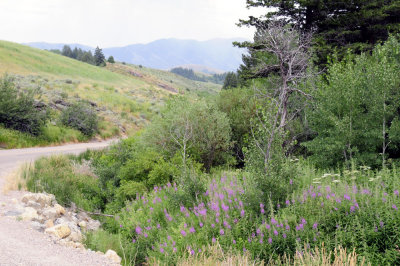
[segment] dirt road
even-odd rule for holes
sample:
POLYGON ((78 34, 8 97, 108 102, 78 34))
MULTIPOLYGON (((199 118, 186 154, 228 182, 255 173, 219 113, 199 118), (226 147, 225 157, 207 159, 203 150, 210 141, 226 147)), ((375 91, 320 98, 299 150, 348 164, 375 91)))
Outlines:
POLYGON ((0 150, 0 265, 63 265, 112 265, 111 261, 94 252, 66 247, 57 244, 48 236, 35 230, 31 229, 28 222, 17 221, 13 218, 1 215, 11 209, 13 204, 13 199, 20 199, 24 193, 19 191, 12 191, 6 194, 3 193, 3 188, 5 184, 5 177, 17 168, 23 163, 31 161, 43 156, 47 156, 55 154, 77 154, 88 149, 99 149, 108 146, 113 141, 106 142, 84 143, 53 147, 35 148, 7 150, 0 150))

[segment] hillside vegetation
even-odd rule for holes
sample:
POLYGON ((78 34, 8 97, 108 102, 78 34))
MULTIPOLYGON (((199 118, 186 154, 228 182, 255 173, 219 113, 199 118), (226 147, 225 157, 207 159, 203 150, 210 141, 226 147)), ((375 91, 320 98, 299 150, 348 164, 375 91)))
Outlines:
POLYGON ((98 136, 104 138, 119 135, 129 135, 141 128, 158 112, 159 108, 170 95, 184 92, 195 95, 199 92, 204 93, 216 93, 221 86, 214 84, 197 84, 184 78, 178 78, 179 82, 172 83, 177 80, 176 76, 166 71, 159 71, 147 69, 143 73, 136 71, 134 66, 127 66, 120 63, 110 64, 105 67, 98 67, 63 56, 22 45, 4 41, 0 41, 0 75, 8 75, 17 88, 21 91, 35 90, 36 101, 44 103, 51 111, 50 118, 40 138, 15 132, 0 125, 0 146, 4 148, 23 147, 75 141, 81 141, 89 139, 73 129, 62 127, 58 121, 59 113, 68 106, 78 101, 88 101, 95 110, 99 118, 98 136))

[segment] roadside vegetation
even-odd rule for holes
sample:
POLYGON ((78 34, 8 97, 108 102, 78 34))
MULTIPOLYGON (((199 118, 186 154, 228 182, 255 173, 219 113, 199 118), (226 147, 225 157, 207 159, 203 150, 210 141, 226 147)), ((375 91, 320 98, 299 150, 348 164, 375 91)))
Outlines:
MULTIPOLYGON (((52 157, 39 159, 34 166, 24 172, 23 179, 29 190, 53 193, 58 201, 68 206, 74 203, 80 208, 110 215, 102 218, 102 230, 86 235, 86 247, 104 252, 110 248, 117 251, 126 265, 150 264, 155 265, 221 264, 280 265, 400 265, 400 175, 399 171, 400 117, 400 35, 380 35, 373 47, 369 44, 357 49, 315 55, 313 51, 327 51, 327 46, 319 43, 327 32, 318 32, 313 36, 306 28, 314 25, 297 25, 309 20, 281 21, 282 16, 289 17, 294 7, 282 6, 262 23, 258 22, 254 42, 240 45, 250 48, 238 73, 230 73, 223 90, 212 97, 195 97, 191 94, 171 96, 148 125, 134 135, 102 151, 88 151, 77 156, 52 157)), ((121 74, 142 68, 113 65, 108 67, 121 74)), ((337 6, 345 18, 353 14, 351 6, 337 6)), ((363 40, 350 38, 348 47, 359 47, 363 40)), ((302 9, 312 2, 305 1, 298 4, 302 9)), ((267 2, 248 4, 271 6, 267 2)), ((372 7, 360 5, 363 11, 372 7)), ((142 74, 151 72, 143 67, 142 74)))

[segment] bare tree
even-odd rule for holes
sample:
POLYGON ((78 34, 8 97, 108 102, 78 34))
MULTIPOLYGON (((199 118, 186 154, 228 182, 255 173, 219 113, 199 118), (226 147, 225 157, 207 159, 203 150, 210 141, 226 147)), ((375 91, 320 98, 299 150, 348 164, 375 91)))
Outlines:
POLYGON ((259 117, 259 121, 262 128, 267 134, 267 139, 261 142, 255 138, 257 147, 260 149, 264 157, 265 172, 267 171, 271 155, 272 146, 277 136, 284 133, 289 122, 297 115, 301 108, 289 108, 293 100, 293 96, 300 97, 310 98, 312 97, 298 86, 310 77, 308 70, 308 66, 311 56, 309 50, 311 43, 311 33, 302 34, 294 27, 278 21, 275 21, 268 24, 267 28, 258 30, 255 35, 253 47, 258 51, 262 51, 269 55, 268 59, 259 65, 257 71, 257 76, 267 77, 270 84, 268 90, 262 90, 255 87, 259 97, 262 97, 268 100, 268 110, 263 115, 267 114, 267 121, 263 118, 259 117))

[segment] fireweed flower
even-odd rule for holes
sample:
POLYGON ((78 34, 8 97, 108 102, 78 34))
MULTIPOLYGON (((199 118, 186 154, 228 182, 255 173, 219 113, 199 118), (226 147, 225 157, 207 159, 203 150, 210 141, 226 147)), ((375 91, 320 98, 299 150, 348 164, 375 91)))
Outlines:
POLYGON ((163 253, 164 253, 164 249, 162 248, 160 248, 160 252, 163 253))
POLYGON ((400 191, 396 190, 394 191, 394 195, 399 196, 399 192, 400 191))
POLYGON ((394 204, 393 203, 392 208, 397 211, 398 209, 396 205, 394 204))
POLYGON ((183 235, 185 238, 186 235, 186 231, 185 230, 181 230, 182 237, 183 235))
POLYGON ((316 230, 318 226, 318 223, 314 223, 313 225, 313 229, 315 229, 316 230))
POLYGON ((146 233, 144 233, 144 237, 147 238, 148 236, 148 234, 146 233))
POLYGON ((268 241, 269 244, 273 243, 272 242, 272 238, 269 238, 268 241))
POLYGON ((277 221, 273 218, 271 218, 271 223, 273 224, 277 224, 277 221))
POLYGON ((277 236, 279 234, 277 230, 274 230, 274 235, 277 236))
POLYGON ((195 231, 194 227, 191 227, 189 230, 190 233, 195 233, 195 231))
POLYGON ((269 224, 265 224, 266 229, 269 230, 271 229, 269 228, 271 228, 269 224))
POLYGON ((200 227, 203 227, 203 223, 201 221, 199 224, 200 227))
POLYGON ((136 239, 133 238, 132 241, 132 243, 136 243, 136 239))
POLYGON ((142 228, 139 226, 137 226, 135 230, 136 232, 136 234, 141 235, 142 233, 142 228))
POLYGON ((212 243, 215 243, 216 241, 217 240, 213 237, 212 239, 212 243))
POLYGON ((223 229, 220 230, 220 235, 224 235, 224 233, 225 233, 223 229))

